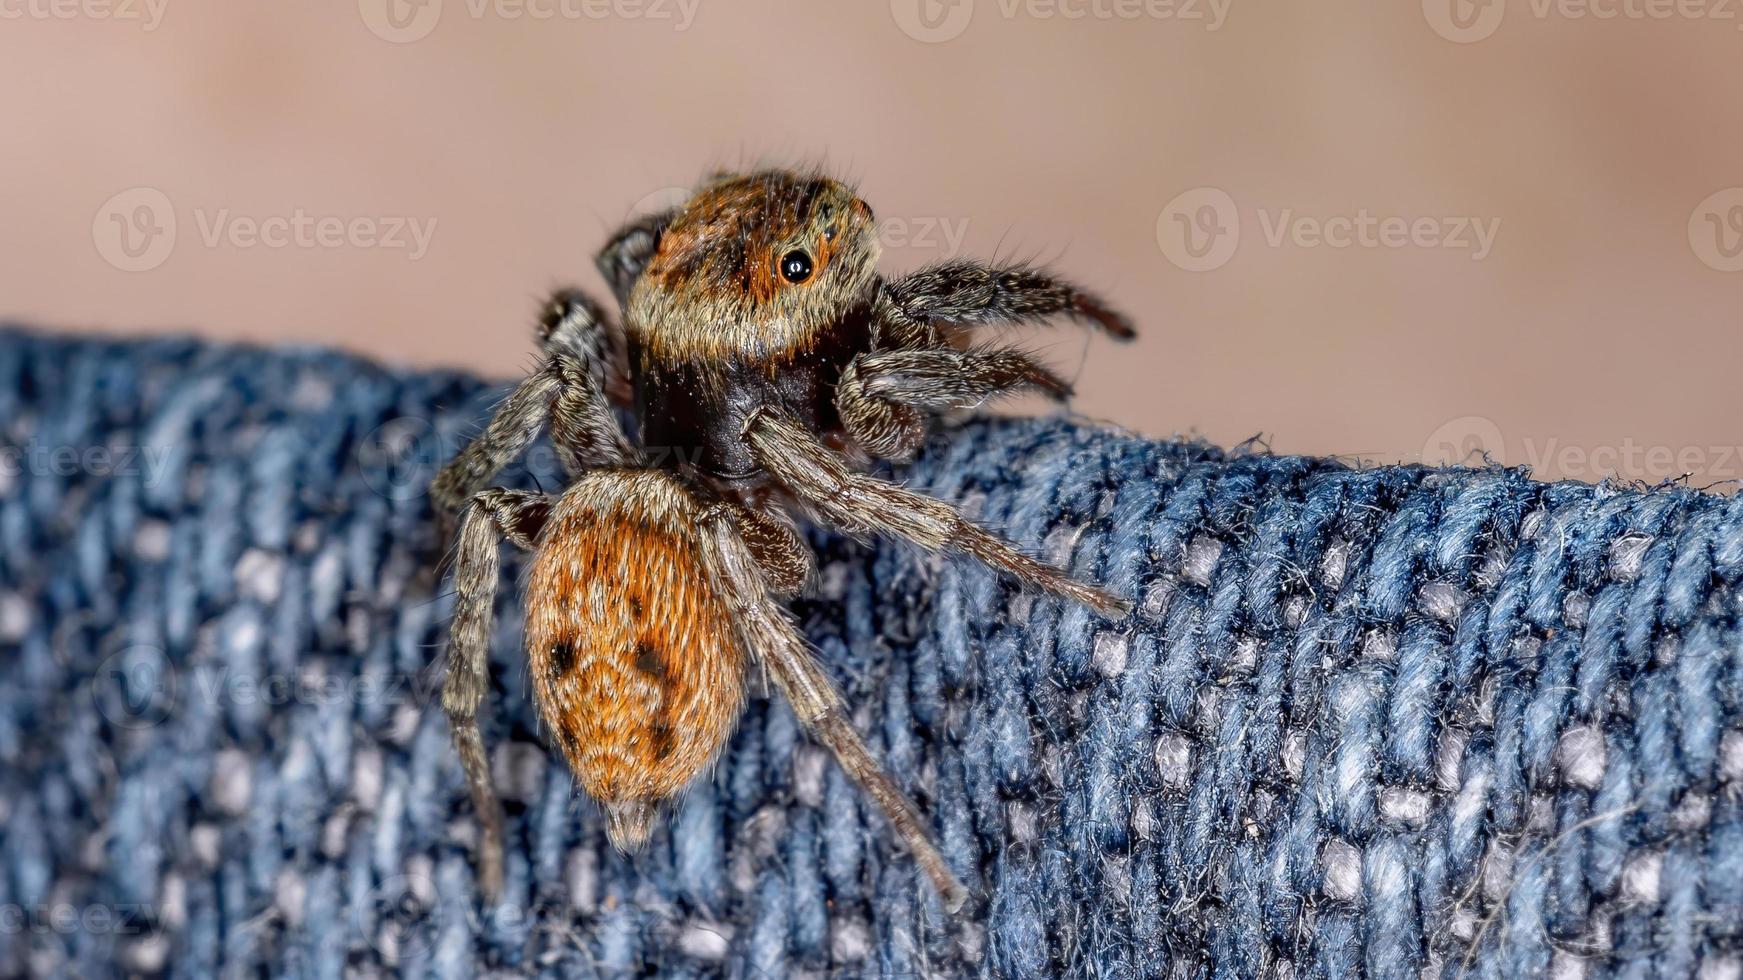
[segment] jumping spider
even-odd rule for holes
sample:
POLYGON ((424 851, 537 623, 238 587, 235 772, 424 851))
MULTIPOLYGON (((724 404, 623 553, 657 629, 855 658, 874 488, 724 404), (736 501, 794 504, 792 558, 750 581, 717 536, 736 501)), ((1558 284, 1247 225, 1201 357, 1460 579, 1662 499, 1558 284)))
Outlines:
POLYGON ((646 842, 660 806, 678 795, 715 759, 743 710, 748 672, 758 664, 788 699, 799 719, 879 805, 953 912, 967 895, 930 839, 919 812, 874 760, 847 718, 844 702, 778 601, 803 590, 814 562, 795 529, 790 511, 858 536, 885 535, 934 551, 970 555, 1028 584, 1117 617, 1128 603, 1019 551, 946 504, 859 471, 870 457, 905 461, 920 447, 931 415, 1030 386, 1063 397, 1069 385, 1021 351, 956 345, 952 328, 1069 315, 1125 340, 1133 335, 1128 322, 1093 296, 1040 270, 952 260, 890 282, 879 277, 873 212, 848 186, 816 175, 769 171, 716 176, 678 209, 636 220, 618 232, 596 259, 622 308, 621 331, 579 291, 560 291, 539 321, 544 363, 507 397, 480 435, 440 472, 431 489, 439 513, 460 518, 455 557, 456 599, 443 700, 481 827, 477 858, 481 891, 494 898, 502 885, 502 824, 476 714, 484 693, 500 538, 534 553, 525 583, 525 640, 536 704, 581 787, 603 807, 610 841, 627 852, 646 842), (558 495, 486 487, 546 427, 572 482, 558 495), (642 431, 632 440, 614 420, 613 407, 632 409, 642 431))

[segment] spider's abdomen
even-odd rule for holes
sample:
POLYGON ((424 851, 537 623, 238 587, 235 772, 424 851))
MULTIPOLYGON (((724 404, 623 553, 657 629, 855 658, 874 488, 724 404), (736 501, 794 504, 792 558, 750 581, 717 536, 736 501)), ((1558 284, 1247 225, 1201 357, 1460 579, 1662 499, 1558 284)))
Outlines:
POLYGON ((700 562, 696 500, 671 476, 655 471, 596 471, 583 476, 560 497, 542 534, 526 585, 526 637, 534 693, 541 713, 582 788, 606 807, 610 837, 620 848, 634 848, 647 837, 657 804, 681 792, 715 757, 741 714, 747 663, 731 621, 700 562))

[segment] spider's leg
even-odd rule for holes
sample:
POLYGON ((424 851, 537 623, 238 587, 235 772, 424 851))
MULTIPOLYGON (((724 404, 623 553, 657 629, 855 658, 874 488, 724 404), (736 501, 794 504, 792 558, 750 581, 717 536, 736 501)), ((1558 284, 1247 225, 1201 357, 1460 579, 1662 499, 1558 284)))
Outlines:
POLYGON ((941 323, 968 325, 1041 320, 1061 313, 1099 326, 1114 338, 1129 339, 1136 335, 1128 319, 1094 295, 1045 271, 1021 265, 998 267, 967 260, 954 260, 929 266, 883 286, 876 311, 881 321, 898 325, 941 323))
POLYGON ((626 305, 632 288, 658 247, 660 236, 676 214, 675 209, 636 218, 619 229, 595 257, 595 264, 611 288, 620 306, 626 305))
POLYGON ((586 367, 594 387, 605 394, 613 405, 628 408, 634 399, 627 359, 627 344, 621 329, 592 299, 579 289, 570 287, 556 290, 541 310, 537 329, 540 342, 547 353, 566 352, 586 367))
POLYGON ((847 717, 844 702, 782 608, 769 595, 759 564, 723 509, 717 511, 704 522, 701 551, 750 653, 762 664, 807 730, 830 750, 850 777, 871 795, 936 888, 947 911, 956 912, 968 896, 927 832, 922 815, 873 757, 847 717))
POLYGON ((438 473, 429 491, 437 513, 451 516, 475 494, 489 485, 499 471, 528 448, 548 420, 566 470, 572 475, 590 467, 619 465, 634 454, 602 395, 593 382, 596 370, 566 346, 553 351, 539 370, 520 383, 498 407, 483 431, 438 473))
POLYGON ((490 899, 500 893, 503 877, 502 817, 490 775, 489 758, 477 720, 478 708, 488 687, 488 656, 495 596, 499 575, 499 538, 530 550, 550 511, 551 499, 532 492, 495 489, 478 493, 465 511, 459 534, 455 572, 456 605, 450 633, 447 672, 442 691, 442 701, 470 791, 479 827, 477 860, 480 889, 490 899))
POLYGON ((744 508, 734 508, 734 517, 741 537, 760 567, 768 590, 777 597, 788 598, 798 595, 809 582, 815 570, 813 555, 790 522, 780 515, 744 508))
POLYGON ((453 514, 490 483, 498 472, 526 449, 536 437, 548 417, 550 403, 562 381, 552 366, 548 365, 526 378, 499 405, 481 433, 442 468, 432 482, 430 492, 432 503, 438 514, 453 514))
POLYGON ((1070 395, 1069 384, 1022 352, 1013 349, 963 350, 940 348, 867 352, 854 358, 843 371, 836 390, 836 404, 846 429, 864 449, 879 457, 901 461, 910 458, 925 437, 924 413, 974 407, 991 397, 1032 386, 1060 399, 1070 395))
POLYGON ((564 351, 551 354, 550 367, 560 382, 550 409, 550 426, 552 438, 567 473, 572 478, 589 469, 620 466, 639 461, 640 453, 629 441, 601 390, 594 382, 596 371, 590 363, 564 351))
POLYGON ((1110 618, 1125 615, 1130 603, 1099 588, 1076 581, 1065 572, 1019 551, 1011 544, 963 517, 951 505, 850 469, 844 460, 786 414, 763 408, 752 415, 745 426, 745 437, 757 462, 818 515, 852 534, 881 534, 905 540, 932 551, 969 555, 1044 591, 1085 604, 1110 618))

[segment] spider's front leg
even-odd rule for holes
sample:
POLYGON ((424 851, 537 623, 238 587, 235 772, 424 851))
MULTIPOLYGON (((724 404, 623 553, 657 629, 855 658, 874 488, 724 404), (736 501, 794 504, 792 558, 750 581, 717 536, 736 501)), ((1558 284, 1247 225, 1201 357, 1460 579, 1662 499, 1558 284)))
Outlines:
POLYGON ((455 564, 455 606, 442 699, 474 807, 480 831, 477 850, 478 877, 481 891, 490 899, 500 893, 503 880, 503 842, 502 817, 491 777, 489 756, 476 718, 488 683, 488 657, 496 590, 499 578, 499 549, 501 539, 531 551, 549 514, 552 500, 544 495, 525 491, 495 489, 478 492, 466 509, 460 526, 455 564))
POLYGON ((547 357, 558 352, 565 353, 586 369, 596 388, 605 394, 609 402, 617 407, 628 408, 633 404, 633 386, 628 364, 626 339, 620 327, 589 297, 579 289, 569 287, 556 290, 542 307, 536 333, 547 357))
POLYGON ((836 390, 836 404, 848 433, 870 454, 895 461, 910 460, 925 438, 927 414, 979 405, 987 399, 1029 386, 1061 399, 1070 396, 1071 385, 1026 354, 1012 349, 956 349, 938 329, 939 324, 963 326, 1036 320, 1062 314, 1090 321, 1120 340, 1135 335, 1127 320, 1089 292, 1042 271, 1023 266, 998 268, 963 260, 937 264, 881 286, 874 303, 874 350, 855 357, 844 370, 836 390))
POLYGON ((1024 353, 1010 349, 960 351, 949 347, 868 352, 855 357, 844 369, 835 392, 836 405, 845 428, 860 446, 877 457, 900 462, 910 460, 926 437, 928 413, 974 407, 993 397, 1031 386, 1061 400, 1071 394, 1071 385, 1024 353))
POLYGON ((807 730, 831 751, 846 773, 873 798, 938 891, 946 911, 954 913, 963 905, 968 894, 933 842, 918 809, 876 761, 848 719, 845 703, 783 609, 771 598, 761 559, 753 554, 735 525, 745 512, 718 507, 702 521, 701 552, 750 654, 762 664, 807 730))
POLYGON ((1025 554, 997 536, 963 517, 951 505, 853 470, 837 455, 789 415, 765 407, 750 415, 743 432, 756 462, 818 515, 849 533, 882 535, 905 540, 931 551, 970 555, 1022 581, 1050 593, 1085 604, 1112 619, 1125 615, 1130 603, 1102 589, 1076 581, 1065 572, 1025 554))
POLYGON ((1038 320, 1062 314, 1096 325, 1117 339, 1130 340, 1136 334, 1128 319, 1093 294, 1047 272, 1022 265, 995 267, 968 260, 956 260, 929 266, 885 285, 878 296, 877 312, 881 320, 894 325, 916 326, 942 322, 970 326, 1003 322, 1014 323, 1038 320))

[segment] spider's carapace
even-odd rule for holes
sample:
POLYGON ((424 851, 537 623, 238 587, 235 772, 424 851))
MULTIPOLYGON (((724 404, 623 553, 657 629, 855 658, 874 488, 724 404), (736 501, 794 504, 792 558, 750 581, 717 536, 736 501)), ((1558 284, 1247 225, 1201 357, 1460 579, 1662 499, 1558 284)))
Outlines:
POLYGON ((879 248, 871 209, 842 184, 825 177, 763 174, 722 180, 706 187, 672 218, 629 297, 624 324, 644 446, 660 446, 662 458, 725 489, 751 489, 766 482, 740 433, 751 412, 763 407, 782 408, 814 431, 835 436, 842 425, 832 396, 851 359, 872 349, 871 322, 879 248))

